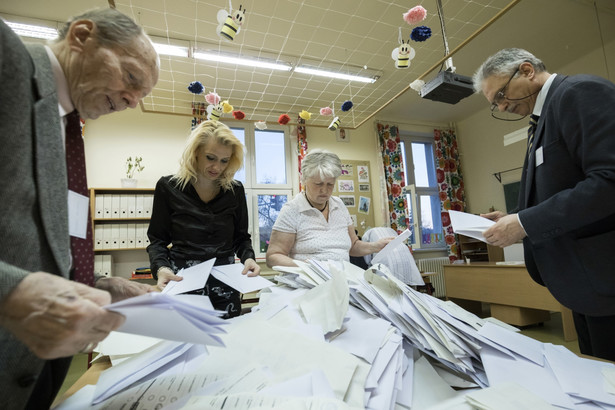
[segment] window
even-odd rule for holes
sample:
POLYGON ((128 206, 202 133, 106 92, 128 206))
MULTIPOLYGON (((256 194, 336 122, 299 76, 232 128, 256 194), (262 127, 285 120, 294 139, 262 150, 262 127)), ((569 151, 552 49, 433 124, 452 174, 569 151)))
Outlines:
POLYGON ((410 240, 414 248, 444 248, 445 244, 441 218, 441 205, 436 177, 436 172, 433 137, 428 135, 412 134, 400 130, 400 136, 406 188, 407 210, 410 222, 411 235, 410 240))
POLYGON ((229 123, 232 131, 242 142, 246 148, 246 154, 244 158, 244 167, 236 173, 235 178, 245 186, 249 217, 249 231, 252 236, 253 247, 257 257, 264 258, 267 250, 272 227, 282 207, 291 197, 292 193, 291 170, 296 162, 291 155, 291 145, 287 128, 280 126, 270 126, 265 130, 256 129, 253 124, 229 123))

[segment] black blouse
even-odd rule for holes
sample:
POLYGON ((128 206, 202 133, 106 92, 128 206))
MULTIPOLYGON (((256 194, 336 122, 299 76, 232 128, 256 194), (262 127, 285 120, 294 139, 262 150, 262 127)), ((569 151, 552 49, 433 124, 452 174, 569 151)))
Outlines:
POLYGON ((217 196, 208 203, 203 202, 193 186, 189 183, 182 191, 177 185, 176 181, 172 181, 170 176, 164 176, 157 182, 148 234, 150 244, 147 248, 152 272, 155 276, 158 269, 164 266, 171 267, 170 260, 174 261, 177 266, 182 266, 184 261, 193 260, 204 261, 214 257, 218 258, 216 264, 229 264, 236 254, 243 264, 247 258, 256 258, 251 243, 251 237, 248 231, 248 215, 245 191, 242 184, 237 180, 233 190, 221 190, 217 196))

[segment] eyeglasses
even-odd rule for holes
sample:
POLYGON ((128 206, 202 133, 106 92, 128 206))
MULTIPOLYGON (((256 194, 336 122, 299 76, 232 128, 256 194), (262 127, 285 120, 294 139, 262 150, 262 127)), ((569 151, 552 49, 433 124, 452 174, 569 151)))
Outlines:
POLYGON ((490 109, 492 113, 498 110, 498 106, 507 98, 505 94, 506 90, 509 85, 511 81, 515 76, 519 70, 518 67, 513 73, 505 84, 495 95, 492 103, 490 107, 490 109))
POLYGON ((525 115, 520 115, 507 111, 499 112, 499 106, 504 100, 513 101, 518 101, 523 100, 529 97, 539 91, 539 90, 527 96, 520 98, 510 98, 506 96, 506 91, 511 81, 516 75, 519 71, 519 67, 515 71, 504 85, 495 95, 490 107, 491 112, 491 116, 496 119, 506 121, 517 121, 521 120, 527 116, 525 115))

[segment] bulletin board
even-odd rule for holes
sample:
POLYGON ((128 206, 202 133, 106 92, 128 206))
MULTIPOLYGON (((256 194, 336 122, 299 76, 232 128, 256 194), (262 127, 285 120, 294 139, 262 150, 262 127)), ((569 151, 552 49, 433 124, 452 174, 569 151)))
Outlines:
POLYGON ((371 172, 368 161, 346 160, 342 159, 342 174, 337 180, 333 195, 338 196, 345 204, 350 214, 359 236, 362 236, 366 231, 374 226, 373 193, 373 187, 371 183, 371 172))

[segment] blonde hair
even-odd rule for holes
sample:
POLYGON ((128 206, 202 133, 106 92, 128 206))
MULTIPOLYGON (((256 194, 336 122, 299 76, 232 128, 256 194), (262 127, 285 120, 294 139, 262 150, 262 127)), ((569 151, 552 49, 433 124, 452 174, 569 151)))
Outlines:
POLYGON ((184 189, 188 183, 192 183, 197 181, 197 176, 199 171, 197 165, 197 154, 199 150, 211 143, 217 143, 232 148, 232 153, 227 166, 222 175, 218 178, 218 182, 221 187, 226 190, 232 190, 235 183, 234 178, 235 173, 243 167, 244 147, 240 140, 235 136, 230 128, 221 122, 215 121, 205 121, 193 130, 188 139, 184 151, 180 160, 180 166, 179 170, 173 177, 181 189, 184 189))

